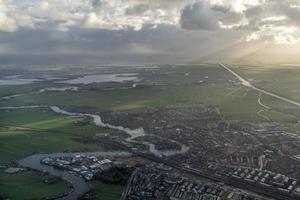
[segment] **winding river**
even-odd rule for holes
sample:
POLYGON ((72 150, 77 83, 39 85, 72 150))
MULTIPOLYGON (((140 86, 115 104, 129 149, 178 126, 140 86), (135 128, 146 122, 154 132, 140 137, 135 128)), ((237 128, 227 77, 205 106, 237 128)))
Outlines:
MULTIPOLYGON (((64 115, 71 116, 88 117, 92 119, 93 123, 97 126, 104 127, 117 130, 122 131, 130 136, 125 140, 130 143, 142 144, 148 146, 148 152, 154 155, 159 157, 166 156, 170 156, 187 152, 190 148, 188 146, 181 144, 181 150, 166 150, 162 151, 157 149, 155 144, 145 141, 140 141, 134 140, 139 137, 143 137, 147 135, 143 128, 132 129, 121 126, 112 125, 107 123, 104 123, 99 115, 86 113, 75 113, 64 110, 58 106, 38 105, 33 105, 31 106, 18 106, 0 107, 0 110, 30 109, 41 108, 50 108, 53 112, 64 115)), ((57 198, 59 200, 72 200, 77 199, 84 194, 90 190, 89 184, 82 178, 71 172, 57 169, 46 165, 42 165, 40 162, 43 158, 48 157, 74 156, 79 153, 53 153, 54 154, 37 154, 29 156, 18 161, 19 166, 29 168, 35 170, 48 172, 50 174, 54 176, 60 177, 71 184, 73 188, 70 192, 63 197, 57 198)), ((0 100, 6 100, 29 94, 37 94, 46 92, 51 91, 65 91, 69 90, 73 91, 77 91, 78 87, 65 87, 63 88, 48 88, 42 89, 36 92, 20 94, 17 94, 5 97, 0 98, 0 100)), ((132 154, 128 152, 94 152, 90 153, 81 153, 79 154, 86 155, 92 155, 108 157, 111 156, 131 156, 132 154)), ((158 138, 158 136, 154 136, 158 138)))
POLYGON ((56 106, 50 106, 50 109, 56 113, 57 113, 70 116, 85 116, 89 117, 93 119, 93 123, 97 126, 104 127, 117 130, 122 131, 131 136, 126 139, 127 142, 136 143, 138 143, 146 145, 149 147, 149 152, 159 157, 166 156, 170 156, 187 152, 189 149, 189 147, 183 144, 181 144, 181 149, 179 150, 164 150, 162 151, 157 149, 155 144, 149 142, 143 141, 139 141, 133 140, 139 137, 143 137, 147 135, 144 130, 143 128, 132 129, 123 127, 121 126, 117 126, 106 123, 103 122, 100 116, 95 114, 75 113, 69 112, 62 109, 56 106))
MULTIPOLYGON (((28 168, 40 171, 45 171, 54 176, 60 177, 64 180, 70 183, 73 187, 71 191, 63 197, 57 198, 57 200, 73 200, 77 199, 90 190, 89 184, 82 178, 75 174, 68 171, 56 169, 50 166, 44 165, 43 166, 40 162, 43 158, 48 157, 54 158, 59 157, 66 156, 68 157, 77 155, 80 153, 54 153, 52 154, 35 154, 18 161, 19 166, 28 168)), ((79 154, 88 156, 91 155, 107 157, 113 157, 117 156, 118 157, 122 156, 123 157, 127 157, 131 156, 131 154, 127 152, 93 152, 89 153, 85 152, 86 153, 81 153, 79 154)))
MULTIPOLYGON (((43 165, 39 162, 44 158, 49 157, 73 156, 79 153, 77 153, 55 153, 51 154, 35 154, 22 159, 18 161, 19 166, 28 168, 40 171, 45 171, 54 176, 60 177, 71 184, 73 188, 70 192, 63 197, 57 198, 59 200, 73 200, 78 198, 90 190, 89 184, 82 178, 70 172, 56 169, 47 165, 43 165)), ((91 118, 96 126, 99 126, 113 129, 125 132, 130 136, 126 140, 127 142, 143 144, 149 146, 149 152, 159 157, 166 156, 170 156, 187 152, 190 148, 188 146, 181 144, 181 150, 167 150, 161 151, 156 148, 155 144, 149 142, 143 141, 139 141, 133 140, 139 137, 147 136, 143 128, 132 129, 113 125, 103 122, 100 116, 95 114, 75 113, 69 112, 60 108, 56 106, 51 106, 39 105, 37 106, 30 106, 8 107, 0 107, 0 110, 13 109, 23 109, 44 108, 49 107, 53 112, 69 116, 85 116, 91 118)), ((84 155, 109 156, 130 156, 131 154, 127 152, 94 152, 92 153, 80 153, 84 155)))
POLYGON ((79 88, 77 87, 52 87, 48 88, 44 88, 37 91, 32 92, 28 93, 23 93, 17 94, 1 97, 0 99, 5 100, 9 100, 14 98, 21 97, 27 95, 32 95, 39 94, 47 92, 59 92, 72 91, 76 91, 74 92, 78 91, 79 88))

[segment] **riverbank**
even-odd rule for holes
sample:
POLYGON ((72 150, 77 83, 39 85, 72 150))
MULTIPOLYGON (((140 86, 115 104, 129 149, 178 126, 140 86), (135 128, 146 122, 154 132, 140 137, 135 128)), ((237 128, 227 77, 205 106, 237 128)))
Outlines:
POLYGON ((131 154, 127 152, 87 152, 83 153, 64 153, 42 154, 35 154, 22 159, 18 161, 18 166, 28 168, 32 170, 38 170, 36 171, 46 172, 54 176, 59 177, 68 182, 71 184, 73 189, 63 197, 57 198, 57 200, 73 200, 78 198, 89 191, 90 187, 88 183, 82 178, 75 174, 70 172, 57 169, 54 168, 46 165, 42 165, 40 161, 44 158, 47 157, 55 158, 56 157, 69 156, 71 157, 79 154, 87 156, 92 156, 90 155, 107 157, 120 156, 128 157, 132 155, 131 154))

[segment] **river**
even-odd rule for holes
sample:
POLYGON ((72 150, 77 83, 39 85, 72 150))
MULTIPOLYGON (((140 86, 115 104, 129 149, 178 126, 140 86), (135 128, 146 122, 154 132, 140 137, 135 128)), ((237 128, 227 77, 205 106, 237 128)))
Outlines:
MULTIPOLYGON (((128 134, 129 136, 125 141, 132 143, 137 143, 147 145, 149 148, 149 152, 159 157, 185 153, 189 150, 188 146, 182 144, 180 150, 167 150, 161 151, 157 149, 155 144, 145 141, 139 141, 133 140, 139 137, 147 136, 143 128, 132 129, 120 126, 111 125, 102 121, 101 116, 95 114, 81 113, 75 113, 64 110, 56 106, 36 105, 31 106, 7 107, 0 107, 0 110, 19 109, 25 109, 42 108, 49 107, 53 112, 69 116, 85 116, 91 118, 96 126, 100 126, 117 130, 122 131, 128 134)), ((71 156, 77 153, 55 153, 51 154, 37 154, 29 156, 17 162, 22 167, 24 167, 40 171, 45 171, 54 176, 60 177, 64 180, 70 183, 73 187, 72 191, 64 197, 57 199, 73 200, 78 198, 90 190, 89 184, 82 178, 68 171, 60 170, 54 168, 40 163, 41 159, 46 157, 50 157, 71 156)), ((90 155, 117 156, 129 156, 132 154, 125 152, 96 152, 92 153, 82 153, 80 154, 90 155)))
POLYGON ((37 91, 32 92, 28 93, 23 93, 17 94, 1 97, 0 98, 0 99, 4 100, 8 100, 19 97, 27 95, 32 95, 39 94, 47 92, 60 92, 71 91, 75 92, 78 91, 79 88, 77 87, 51 87, 49 88, 44 88, 37 91))
POLYGON ((144 130, 143 128, 132 129, 123 127, 121 126, 117 126, 106 123, 103 122, 101 117, 100 116, 95 114, 75 113, 69 112, 62 109, 56 106, 50 106, 50 109, 55 112, 61 114, 71 116, 85 116, 89 117, 93 119, 93 123, 97 126, 99 126, 113 129, 125 132, 126 133, 130 136, 126 140, 127 142, 136 143, 140 143, 145 145, 149 147, 149 152, 159 157, 166 156, 171 156, 177 154, 181 154, 187 152, 189 149, 189 147, 185 145, 181 144, 181 149, 179 150, 164 150, 162 151, 157 149, 155 144, 149 142, 143 141, 139 141, 133 140, 139 137, 143 137, 147 135, 144 130))
MULTIPOLYGON (((37 154, 29 156, 18 161, 19 166, 28 168, 40 171, 45 171, 54 176, 60 177, 64 180, 70 183, 73 187, 73 188, 66 196, 59 198, 56 199, 59 200, 73 200, 77 199, 90 190, 89 184, 82 178, 75 174, 64 170, 60 170, 46 165, 42 165, 40 162, 43 158, 48 157, 54 158, 59 157, 65 156, 68 157, 77 155, 80 153, 54 153, 52 154, 37 154)), ((107 157, 122 156, 131 156, 131 154, 127 152, 84 152, 86 153, 81 153, 79 154, 88 156, 91 155, 107 157)))
MULTIPOLYGON (((132 129, 113 125, 106 123, 102 122, 101 116, 95 114, 81 113, 75 113, 67 111, 62 109, 57 106, 52 106, 40 105, 38 106, 30 106, 8 107, 0 107, 0 110, 7 109, 25 109, 42 108, 49 107, 53 112, 69 116, 85 116, 91 118, 96 126, 100 126, 117 130, 122 131, 128 134, 129 136, 125 141, 132 143, 138 143, 146 145, 149 147, 149 152, 159 157, 166 156, 170 156, 187 152, 190 148, 187 146, 182 144, 180 150, 167 150, 161 151, 156 148, 156 145, 149 142, 143 141, 139 141, 133 140, 139 137, 147 136, 143 128, 132 129)), ((74 188, 66 196, 58 199, 59 200, 73 200, 78 198, 90 190, 89 184, 82 178, 70 172, 56 169, 47 165, 43 165, 39 162, 44 158, 49 157, 73 156, 79 153, 53 153, 54 154, 37 154, 29 156, 18 161, 18 164, 22 167, 24 167, 40 171, 45 171, 54 176, 60 177, 71 184, 74 188)), ((131 154, 127 152, 94 152, 92 153, 80 153, 85 155, 120 156, 130 156, 131 154)))

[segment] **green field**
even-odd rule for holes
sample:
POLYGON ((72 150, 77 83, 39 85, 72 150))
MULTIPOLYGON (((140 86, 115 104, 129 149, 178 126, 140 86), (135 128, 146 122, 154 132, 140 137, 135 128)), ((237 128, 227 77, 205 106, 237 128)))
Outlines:
MULTIPOLYGON (((124 89, 117 84, 93 84, 84 86, 77 92, 50 92, 39 94, 21 96, 13 99, 0 101, 0 107, 32 105, 57 105, 69 111, 95 113, 105 116, 112 113, 136 111, 142 109, 165 107, 177 107, 210 106, 219 111, 220 115, 226 119, 260 122, 264 121, 285 122, 299 122, 300 113, 299 108, 266 95, 261 96, 261 103, 269 108, 262 106, 259 102, 259 93, 241 85, 232 75, 218 65, 207 64, 201 65, 167 67, 154 70, 150 72, 139 69, 141 81, 137 87, 124 89)), ((0 110, 0 165, 13 165, 15 161, 33 153, 42 152, 83 151, 91 151, 104 150, 101 145, 90 142, 82 142, 73 138, 93 135, 100 133, 120 134, 116 131, 95 126, 88 117, 72 117, 56 114, 47 108, 36 108, 34 109, 0 110)), ((14 175, 0 174, 0 193, 13 199, 39 199, 45 196, 50 196, 64 191, 65 187, 59 184, 50 186, 42 183, 42 177, 32 172, 14 175), (18 195, 27 190, 31 190, 22 198, 18 195), (21 185, 25 184, 24 191, 21 185)), ((289 72, 273 70, 232 66, 236 71, 248 79, 253 79, 255 85, 293 99, 298 100, 300 96, 298 84, 300 75, 298 71, 289 72)), ((101 182, 93 181, 92 185, 100 200, 110 200, 119 199, 124 188, 116 185, 105 184, 101 182)), ((0 97, 21 93, 33 92, 42 88, 58 86, 53 83, 45 82, 19 86, 0 86, 0 97)), ((78 69, 76 73, 82 72, 78 69)))
MULTIPOLYGON (((101 146, 94 144, 81 143, 73 139, 74 136, 79 135, 84 135, 104 132, 109 133, 116 134, 115 131, 109 130, 92 125, 89 119, 83 118, 76 118, 66 117, 62 115, 58 115, 47 109, 23 109, 21 110, 0 111, 0 116, 1 120, 0 127, 0 165, 11 165, 15 161, 33 153, 42 152, 82 151, 93 151, 102 150, 101 146)), ((21 199, 28 200, 40 199, 44 197, 48 197, 62 193, 67 189, 64 183, 60 182, 56 184, 50 185, 43 183, 44 178, 38 174, 33 172, 27 172, 11 175, 0 172, 0 197, 7 197, 13 200, 17 200, 21 199)))
POLYGON ((89 151, 102 150, 101 145, 81 143, 73 139, 74 136, 82 136, 92 134, 105 132, 106 133, 116 134, 116 131, 94 126, 89 119, 83 118, 73 118, 55 114, 47 109, 24 109, 20 110, 0 111, 1 121, 0 125, 5 128, 0 129, 0 164, 9 164, 18 159, 36 152, 57 152, 74 150, 75 151, 89 151))
POLYGON ((42 182, 49 177, 40 173, 32 172, 22 172, 17 174, 13 174, 13 175, 0 172, 0 198, 6 198, 12 200, 36 200, 61 194, 68 190, 67 186, 64 182, 60 181, 56 182, 52 184, 47 184, 42 182))
POLYGON ((241 66, 231 66, 234 70, 244 77, 251 80, 255 85, 259 87, 275 93, 295 100, 300 101, 300 67, 293 67, 295 68, 282 66, 281 67, 277 66, 247 66, 243 65, 241 66))
POLYGON ((0 86, 0 97, 8 96, 16 94, 24 93, 28 93, 33 92, 46 87, 49 87, 49 84, 45 83, 32 83, 34 84, 16 85, 4 85, 0 86))
POLYGON ((125 186, 109 184, 104 183, 100 181, 92 181, 91 183, 91 187, 95 192, 97 196, 97 200, 119 200, 121 197, 123 191, 125 187, 125 186))
POLYGON ((57 132, 61 132, 76 133, 87 134, 96 132, 103 131, 103 128, 95 126, 94 125, 89 118, 70 117, 58 114, 56 114, 47 108, 37 108, 33 109, 29 109, 9 110, 0 110, 0 126, 9 126, 24 127, 37 130, 49 130, 57 132))
POLYGON ((142 80, 139 87, 135 88, 124 89, 117 87, 112 90, 103 90, 101 84, 93 84, 88 86, 84 86, 79 92, 51 92, 40 94, 23 96, 7 101, 0 102, 0 106, 39 105, 55 105, 60 106, 68 110, 87 110, 91 112, 123 112, 154 107, 172 107, 195 106, 212 106, 218 109, 224 117, 228 119, 250 121, 266 121, 289 122, 296 122, 300 115, 299 108, 289 104, 264 95, 262 97, 264 104, 268 105, 271 109, 263 111, 268 119, 262 117, 257 113, 264 109, 258 102, 259 93, 241 85, 232 75, 218 65, 204 65, 196 66, 178 66, 174 68, 161 69, 154 75, 150 75, 146 73, 141 73, 142 80))
POLYGON ((45 153, 68 151, 90 151, 101 150, 101 146, 93 144, 84 144, 77 142, 73 141, 69 135, 65 135, 51 132, 26 132, 6 131, 4 132, 0 132, 0 148, 1 146, 0 157, 1 157, 0 164, 12 164, 15 160, 20 159, 34 153, 44 152, 45 153))
MULTIPOLYGON (((270 108, 267 109, 258 103, 259 93, 241 85, 232 75, 218 65, 208 65, 167 67, 156 70, 151 73, 138 70, 142 78, 140 84, 137 88, 122 89, 113 84, 113 90, 103 90, 103 84, 92 84, 81 88, 79 92, 49 92, 41 94, 21 96, 10 100, 0 101, 0 106, 31 105, 57 105, 71 111, 78 111, 104 114, 108 112, 129 112, 133 110, 144 109, 155 107, 213 106, 217 109, 224 118, 236 120, 255 121, 296 122, 300 115, 299 108, 266 95, 261 95, 261 103, 270 108)), ((117 135, 115 131, 94 126, 89 118, 73 118, 56 114, 46 108, 40 109, 5 110, 0 110, 0 126, 29 128, 29 130, 0 130, 1 163, 10 163, 16 159, 35 152, 44 152, 72 150, 90 150, 101 149, 101 147, 94 144, 83 144, 73 140, 74 136, 81 136, 103 132, 117 135)), ((273 69, 272 72, 278 86, 278 81, 287 87, 291 87, 291 96, 296 86, 298 74, 293 75, 289 73, 285 76, 279 76, 284 72, 273 69), (286 80, 291 77, 291 82, 286 80)), ((234 67, 238 72, 247 77, 254 77, 269 83, 271 79, 266 80, 262 78, 271 76, 269 69, 238 68, 234 67)), ((12 86, 0 94, 13 94, 34 91, 38 87, 37 83, 20 87, 12 86)), ((46 83, 43 83, 42 87, 47 87, 46 83)), ((283 90, 279 88, 276 92, 283 90)))

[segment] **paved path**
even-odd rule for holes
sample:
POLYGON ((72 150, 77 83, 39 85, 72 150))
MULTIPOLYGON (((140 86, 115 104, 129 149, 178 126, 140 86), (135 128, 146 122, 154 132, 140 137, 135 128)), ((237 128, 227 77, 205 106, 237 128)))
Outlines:
POLYGON ((258 101, 259 105, 260 105, 265 108, 268 109, 269 109, 271 108, 261 102, 262 93, 260 93, 258 99, 258 101))
POLYGON ((253 85, 248 81, 232 70, 223 64, 221 63, 218 64, 231 73, 241 81, 244 86, 248 87, 260 92, 268 95, 278 99, 294 105, 299 106, 300 106, 300 103, 294 100, 289 99, 287 98, 273 93, 257 87, 253 85))

